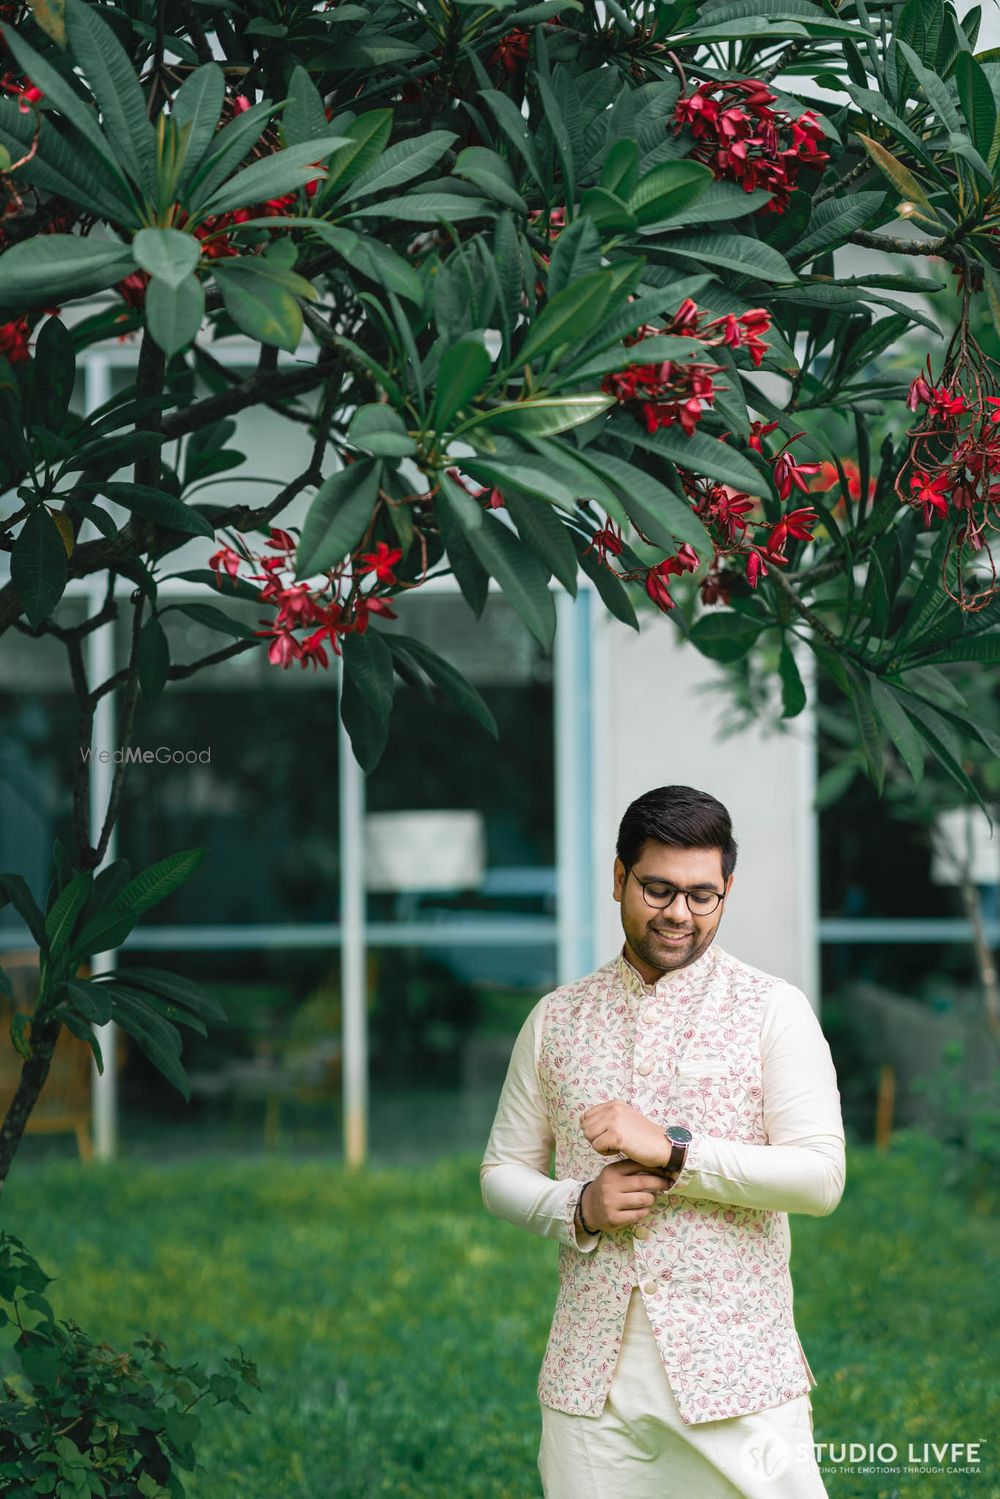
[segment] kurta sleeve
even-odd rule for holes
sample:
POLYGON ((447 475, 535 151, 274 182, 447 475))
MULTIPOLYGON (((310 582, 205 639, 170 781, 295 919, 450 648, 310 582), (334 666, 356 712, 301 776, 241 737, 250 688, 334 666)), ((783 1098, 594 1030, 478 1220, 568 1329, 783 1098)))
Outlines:
POLYGON ((551 1167, 554 1140, 538 1079, 537 1060, 546 1000, 542 998, 528 1016, 516 1040, 480 1171, 483 1202, 492 1214, 540 1236, 551 1238, 584 1252, 592 1252, 600 1236, 575 1232, 574 1220, 577 1201, 585 1183, 574 1179, 552 1180, 551 1167))
POLYGON ((806 995, 789 984, 775 985, 766 1003, 761 1032, 763 1111, 767 1145, 750 1144, 718 1137, 697 1135, 689 1147, 687 1161, 669 1193, 748 1207, 821 1216, 831 1213, 840 1201, 845 1183, 845 1140, 837 1078, 828 1043, 806 995))

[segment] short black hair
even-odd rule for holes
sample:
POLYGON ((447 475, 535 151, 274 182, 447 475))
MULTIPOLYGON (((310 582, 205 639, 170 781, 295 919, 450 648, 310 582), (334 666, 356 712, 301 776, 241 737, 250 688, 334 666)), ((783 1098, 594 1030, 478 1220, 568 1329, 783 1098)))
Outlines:
POLYGON ((630 804, 621 821, 617 843, 617 855, 627 867, 633 866, 640 856, 646 843, 652 841, 682 848, 713 847, 720 849, 724 884, 735 868, 737 857, 737 843, 733 837, 731 819, 727 808, 710 794, 682 785, 671 785, 650 790, 630 804))

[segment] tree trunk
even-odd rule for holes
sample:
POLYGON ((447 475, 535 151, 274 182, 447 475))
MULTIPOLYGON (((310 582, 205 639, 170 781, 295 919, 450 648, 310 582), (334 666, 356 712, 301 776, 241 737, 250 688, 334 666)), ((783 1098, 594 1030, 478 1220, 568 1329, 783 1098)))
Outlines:
POLYGON ((46 1080, 58 1036, 62 1026, 58 1019, 31 1023, 31 1056, 24 1063, 17 1088, 0 1130, 0 1191, 4 1186, 14 1157, 25 1131, 28 1120, 46 1080))

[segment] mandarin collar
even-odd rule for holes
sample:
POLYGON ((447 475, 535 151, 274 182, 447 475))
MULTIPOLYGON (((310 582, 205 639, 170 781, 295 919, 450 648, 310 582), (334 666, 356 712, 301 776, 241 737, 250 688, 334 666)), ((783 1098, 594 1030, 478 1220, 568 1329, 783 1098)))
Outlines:
POLYGON ((666 973, 654 984, 648 984, 625 956, 624 945, 617 959, 617 977, 628 993, 637 997, 662 996, 681 983, 703 980, 714 968, 718 952, 717 943, 713 940, 705 951, 693 962, 681 968, 666 973))

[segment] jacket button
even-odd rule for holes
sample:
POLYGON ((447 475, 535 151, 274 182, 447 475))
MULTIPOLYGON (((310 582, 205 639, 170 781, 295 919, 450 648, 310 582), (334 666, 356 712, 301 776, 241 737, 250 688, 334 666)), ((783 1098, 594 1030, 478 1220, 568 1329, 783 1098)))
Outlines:
POLYGON ((642 1284, 641 1289, 644 1295, 651 1296, 655 1295, 658 1289, 657 1284, 654 1280, 648 1280, 642 1284))
POLYGON ((640 1017, 641 1022, 646 1025, 650 1025, 654 1023, 656 1017, 655 1013, 652 1009, 648 1009, 641 1012, 640 1017))
POLYGON ((649 1229, 641 1225, 634 1228, 634 1239, 644 1240, 648 1237, 649 1229))
POLYGON ((646 1076, 653 1070, 653 1063, 650 1061, 645 1061, 636 1068, 636 1070, 641 1076, 646 1076))

